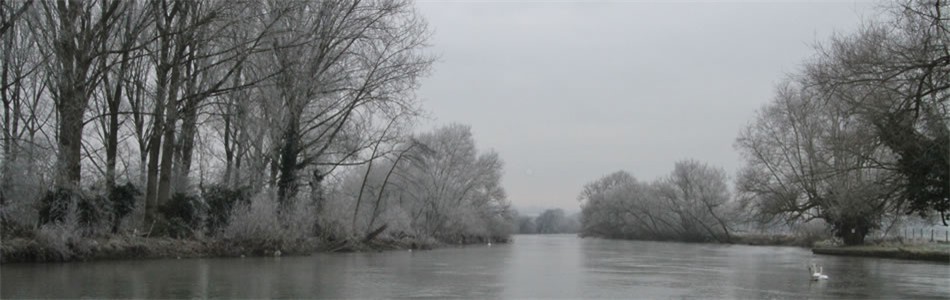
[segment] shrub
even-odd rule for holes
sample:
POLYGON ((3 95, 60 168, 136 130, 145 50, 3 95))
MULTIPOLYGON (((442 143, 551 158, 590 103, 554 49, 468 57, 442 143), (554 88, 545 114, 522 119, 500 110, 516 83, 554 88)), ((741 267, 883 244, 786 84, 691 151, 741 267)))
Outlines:
POLYGON ((40 210, 39 212, 41 224, 46 224, 63 221, 70 206, 72 194, 68 189, 57 189, 48 191, 40 201, 40 210))
POLYGON ((159 211, 164 220, 157 228, 159 234, 163 234, 171 237, 180 238, 194 236, 195 231, 201 226, 201 217, 205 209, 205 205, 199 197, 182 193, 175 193, 168 202, 158 207, 159 211))
POLYGON ((285 211, 280 211, 275 194, 270 191, 265 191, 252 197, 248 203, 236 205, 230 215, 229 221, 222 232, 223 238, 234 245, 234 250, 242 253, 246 251, 258 254, 281 249, 286 252, 291 250, 300 251, 306 250, 309 236, 312 232, 316 219, 313 205, 297 199, 289 199, 285 211))
POLYGON ((278 239, 282 235, 281 226, 278 216, 276 197, 271 197, 273 193, 263 192, 251 198, 249 203, 235 206, 232 212, 223 233, 225 238, 236 240, 265 240, 278 239))
POLYGON ((122 220, 133 211, 136 203, 136 197, 143 194, 131 183, 127 183, 123 185, 113 187, 109 195, 112 208, 112 232, 113 234, 117 233, 122 220))
POLYGON ((102 195, 91 192, 84 194, 80 193, 77 198, 77 205, 79 216, 79 224, 88 234, 95 234, 99 228, 109 216, 110 206, 106 198, 102 195))
POLYGON ((354 233, 351 227, 352 217, 353 210, 355 206, 355 197, 350 197, 339 191, 337 194, 326 198, 324 201, 323 209, 319 211, 318 225, 321 233, 325 239, 332 240, 345 239, 350 237, 354 233))
POLYGON ((75 255, 71 245, 75 244, 80 240, 77 228, 66 224, 62 222, 56 222, 42 225, 34 236, 38 247, 36 255, 43 261, 66 261, 75 255))
POLYGON ((249 203, 248 188, 242 188, 232 189, 225 186, 213 186, 202 190, 202 198, 204 198, 208 206, 208 216, 206 221, 206 225, 209 231, 213 234, 217 233, 222 230, 228 223, 231 213, 237 205, 246 205, 249 203))
POLYGON ((69 210, 75 205, 77 216, 77 228, 82 229, 88 234, 95 234, 109 217, 113 205, 107 201, 106 197, 93 191, 84 192, 61 188, 48 191, 41 200, 39 213, 41 225, 63 222, 69 210))
POLYGON ((282 227, 285 231, 285 237, 289 239, 300 239, 311 236, 315 233, 314 229, 317 219, 316 209, 314 205, 306 201, 298 199, 293 199, 291 204, 286 207, 291 208, 287 211, 279 212, 280 218, 282 222, 282 227))
POLYGON ((828 223, 820 219, 818 220, 812 220, 808 222, 794 225, 792 229, 797 240, 797 244, 810 247, 813 246, 816 242, 829 239, 831 236, 828 223))
POLYGON ((36 247, 33 251, 37 261, 65 261, 82 254, 86 252, 81 245, 82 239, 80 234, 79 213, 76 206, 67 204, 65 208, 61 211, 60 219, 43 225, 35 232, 34 236, 36 243, 36 247))

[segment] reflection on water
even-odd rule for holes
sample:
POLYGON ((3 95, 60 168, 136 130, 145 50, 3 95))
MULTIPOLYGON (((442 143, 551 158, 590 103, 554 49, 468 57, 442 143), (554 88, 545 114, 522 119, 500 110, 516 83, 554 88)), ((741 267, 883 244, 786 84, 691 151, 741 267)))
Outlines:
POLYGON ((814 256, 804 249, 788 247, 762 247, 580 239, 569 235, 551 236, 517 236, 514 244, 441 249, 431 251, 335 254, 321 254, 308 257, 112 261, 57 264, 16 264, 0 266, 0 298, 206 298, 445 298, 449 297, 488 298, 656 298, 683 297, 712 298, 950 298, 950 268, 947 264, 868 258, 814 256), (815 283, 809 280, 805 265, 812 262, 822 264, 830 280, 815 283))

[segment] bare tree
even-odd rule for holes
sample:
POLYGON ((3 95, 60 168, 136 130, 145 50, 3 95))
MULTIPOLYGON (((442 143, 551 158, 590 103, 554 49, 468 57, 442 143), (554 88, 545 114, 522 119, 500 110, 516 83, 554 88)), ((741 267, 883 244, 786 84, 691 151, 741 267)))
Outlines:
POLYGON ((735 146, 743 151, 747 163, 738 180, 737 189, 743 193, 746 203, 767 216, 782 216, 792 221, 806 221, 817 218, 827 220, 838 235, 849 244, 861 244, 867 232, 875 227, 878 219, 887 208, 894 195, 894 179, 887 170, 888 151, 869 134, 868 124, 856 119, 847 107, 833 101, 825 101, 819 93, 792 82, 780 89, 775 101, 761 111, 757 120, 740 134, 735 146))
MULTIPOLYGON (((5 158, 5 162, 16 160, 20 142, 25 128, 24 123, 29 122, 32 114, 29 107, 31 95, 39 99, 39 95, 34 95, 31 86, 44 84, 39 75, 39 71, 43 57, 34 51, 27 50, 37 45, 30 32, 23 22, 18 24, 10 20, 6 26, 9 33, 2 36, 2 54, 2 63, 0 73, 0 98, 3 104, 2 142, 3 146, 1 154, 5 158)), ((30 6, 24 6, 24 11, 30 6)), ((45 89, 39 89, 39 94, 45 89)), ((9 164, 4 163, 4 168, 9 164)), ((5 168, 4 173, 9 173, 5 168)))
POLYGON ((712 167, 694 160, 684 160, 676 163, 673 172, 665 182, 668 188, 661 189, 661 195, 666 198, 672 211, 678 215, 685 233, 705 232, 705 236, 710 237, 722 242, 731 242, 731 223, 725 219, 730 198, 726 184, 726 176, 724 170, 712 167), (697 225, 701 228, 693 228, 697 225))
POLYGON ((143 46, 142 35, 151 20, 151 14, 146 10, 150 7, 137 3, 131 3, 121 17, 114 34, 108 39, 103 39, 98 51, 107 52, 111 49, 123 49, 109 57, 99 60, 100 68, 106 70, 102 75, 101 90, 102 105, 99 120, 103 138, 106 155, 105 160, 105 182, 108 190, 115 186, 118 155, 120 126, 120 117, 124 114, 121 110, 123 99, 132 98, 127 96, 131 89, 126 81, 135 60, 140 60, 143 56, 140 50, 143 46))
POLYGON ((0 3, 3 7, 3 21, 4 31, 0 38, 0 101, 3 105, 2 120, 0 124, 0 167, 0 222, 8 232, 11 225, 31 226, 35 223, 36 215, 34 202, 47 188, 48 181, 44 180, 48 167, 46 161, 53 153, 52 125, 55 111, 48 99, 48 83, 43 72, 43 63, 47 56, 47 51, 36 51, 39 45, 29 26, 29 19, 23 17, 35 13, 27 11, 37 9, 29 2, 4 2, 0 3))
MULTIPOLYGON (((149 200, 147 205, 152 209, 163 203, 179 188, 185 188, 191 167, 195 140, 198 131, 198 115, 206 100, 245 87, 251 83, 234 84, 234 79, 251 55, 260 51, 263 39, 268 35, 273 22, 259 24, 252 21, 260 14, 253 2, 207 1, 154 1, 150 3, 156 16, 154 33, 157 39, 153 46, 152 55, 155 66, 155 96, 150 137, 148 141, 148 156, 146 196, 149 200), (243 34, 235 35, 239 30, 234 28, 244 28, 243 34)), ((266 12, 265 15, 281 15, 281 12, 266 12)))
MULTIPOLYGON (((361 2, 310 1, 278 3, 282 5, 301 6, 292 10, 314 12, 288 17, 279 30, 284 33, 273 38, 274 64, 280 71, 272 87, 273 94, 278 96, 278 105, 268 107, 277 110, 272 114, 279 117, 274 125, 281 130, 274 137, 275 151, 271 177, 276 179, 279 198, 282 202, 296 195, 298 188, 298 172, 309 167, 325 164, 336 164, 372 144, 353 140, 359 136, 354 127, 357 118, 369 118, 377 112, 394 116, 412 114, 415 108, 409 93, 417 84, 417 78, 428 69, 432 60, 419 53, 427 37, 425 25, 414 13, 408 1, 361 2), (327 156, 332 152, 340 153, 336 159, 327 156), (340 142, 348 139, 356 143, 340 142)), ((320 178, 325 174, 315 174, 314 181, 320 178)))
POLYGON ((950 58, 947 11, 950 6, 947 1, 904 1, 892 5, 890 18, 869 23, 853 34, 833 37, 829 43, 818 48, 820 59, 808 65, 804 73, 804 81, 819 90, 830 101, 838 101, 852 110, 855 116, 869 123, 876 136, 899 158, 892 165, 902 178, 900 202, 907 202, 909 210, 925 216, 933 212, 940 214, 945 225, 950 216, 950 187, 946 184, 950 179, 950 133, 947 117, 950 113, 947 90, 950 86, 950 58))
POLYGON ((630 213, 632 209, 624 209, 623 199, 632 193, 627 193, 630 189, 638 186, 637 180, 626 171, 617 171, 585 185, 577 200, 582 201, 581 235, 598 236, 614 238, 630 237, 622 231, 626 228, 624 218, 624 213, 630 213))
POLYGON ((104 51, 101 46, 115 30, 122 14, 129 4, 123 1, 97 1, 93 2, 71 1, 42 1, 36 14, 34 35, 41 41, 39 47, 52 50, 46 73, 51 76, 53 101, 58 113, 58 151, 56 183, 58 189, 74 190, 79 187, 81 172, 82 137, 84 125, 84 114, 90 99, 107 68, 98 62, 114 51, 124 51, 124 49, 109 49, 104 51))
POLYGON ((468 126, 453 125, 437 129, 433 132, 420 134, 407 142, 393 145, 396 150, 389 158, 374 164, 371 172, 368 165, 355 168, 343 181, 338 196, 333 198, 324 216, 324 227, 333 228, 340 217, 336 216, 342 210, 349 214, 357 213, 353 218, 347 217, 344 221, 348 223, 357 221, 347 227, 356 228, 351 232, 371 237, 380 234, 382 230, 395 233, 407 232, 454 243, 463 240, 473 241, 488 238, 503 238, 510 233, 510 217, 506 195, 500 185, 501 173, 503 165, 497 155, 491 152, 479 154, 468 126), (372 208, 355 211, 361 189, 364 195, 376 196, 376 201, 363 204, 372 208))
POLYGON ((0 38, 7 34, 22 17, 33 4, 34 0, 16 1, 0 0, 0 9, 3 9, 0 13, 0 38))

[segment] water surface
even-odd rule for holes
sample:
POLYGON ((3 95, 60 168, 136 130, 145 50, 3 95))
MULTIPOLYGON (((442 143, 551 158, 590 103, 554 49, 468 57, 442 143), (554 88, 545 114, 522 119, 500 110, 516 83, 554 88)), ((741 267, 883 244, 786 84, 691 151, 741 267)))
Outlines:
POLYGON ((823 298, 925 298, 950 299, 950 264, 886 259, 812 255, 807 249, 788 247, 765 247, 583 239, 568 235, 531 236, 518 235, 513 244, 440 249, 430 251, 333 254, 319 254, 307 257, 105 261, 55 264, 13 264, 0 266, 0 298, 378 298, 586 298, 823 298), (805 269, 808 263, 821 263, 831 280, 811 282, 805 269))

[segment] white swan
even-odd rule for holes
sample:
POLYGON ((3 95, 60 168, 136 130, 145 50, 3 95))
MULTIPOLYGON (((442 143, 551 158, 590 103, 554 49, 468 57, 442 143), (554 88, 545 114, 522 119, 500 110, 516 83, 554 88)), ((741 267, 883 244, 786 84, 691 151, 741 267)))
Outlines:
POLYGON ((830 278, 827 275, 823 274, 823 266, 813 264, 809 266, 809 273, 811 273, 811 278, 813 281, 826 280, 830 278))

